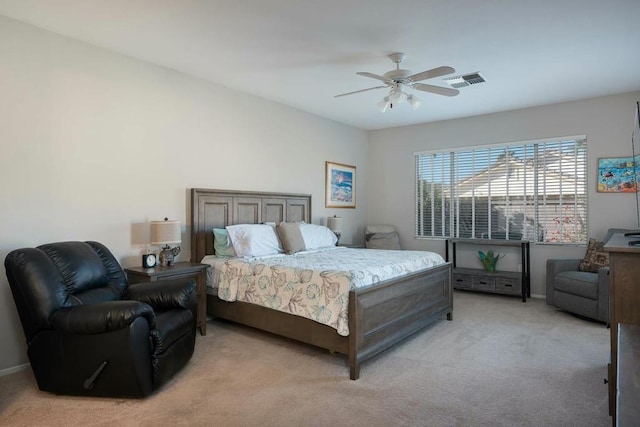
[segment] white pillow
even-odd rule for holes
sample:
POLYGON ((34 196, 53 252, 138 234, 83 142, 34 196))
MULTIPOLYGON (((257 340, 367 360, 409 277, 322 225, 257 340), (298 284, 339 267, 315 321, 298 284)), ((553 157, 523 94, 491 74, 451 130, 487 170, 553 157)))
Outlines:
POLYGON ((277 235, 274 226, 263 224, 239 224, 226 227, 230 239, 237 256, 242 257, 250 257, 270 255, 276 254, 284 252, 277 235))
POLYGON ((335 246, 338 240, 337 236, 326 226, 304 223, 300 223, 299 225, 305 245, 306 250, 311 250, 328 247, 335 246))

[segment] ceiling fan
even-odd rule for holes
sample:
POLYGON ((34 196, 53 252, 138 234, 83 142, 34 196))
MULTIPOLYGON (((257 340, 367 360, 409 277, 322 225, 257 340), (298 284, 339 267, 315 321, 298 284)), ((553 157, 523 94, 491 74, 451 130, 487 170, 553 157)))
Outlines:
POLYGON ((442 66, 418 73, 412 74, 410 70, 399 69, 400 64, 407 56, 403 53, 399 52, 388 55, 391 60, 396 64, 396 69, 385 73, 382 76, 367 72, 358 72, 355 74, 383 81, 384 85, 369 88, 337 95, 334 97, 340 97, 376 89, 385 88, 390 88, 389 92, 377 105, 381 112, 385 112, 389 107, 393 108, 393 104, 400 103, 407 100, 414 110, 418 108, 423 102, 411 93, 404 92, 408 88, 446 96, 455 96, 459 94, 459 90, 431 85, 417 82, 424 80, 454 73, 454 68, 447 66, 442 66))

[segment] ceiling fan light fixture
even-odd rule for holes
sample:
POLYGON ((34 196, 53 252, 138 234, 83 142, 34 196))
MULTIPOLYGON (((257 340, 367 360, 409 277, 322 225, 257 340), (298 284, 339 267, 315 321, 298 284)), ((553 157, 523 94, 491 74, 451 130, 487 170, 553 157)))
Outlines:
POLYGON ((407 98, 408 103, 410 104, 413 109, 414 111, 422 105, 422 101, 413 95, 411 93, 407 98))
POLYGON ((389 95, 389 98, 391 102, 396 104, 405 101, 407 98, 407 94, 402 91, 401 89, 397 88, 394 87, 391 91, 389 95))
POLYGON ((377 104, 378 109, 383 113, 387 110, 391 103, 389 97, 387 97, 389 96, 385 97, 380 101, 377 104))
MULTIPOLYGON (((383 112, 397 104, 407 101, 415 111, 422 105, 422 101, 411 94, 403 91, 407 88, 450 97, 458 95, 459 91, 455 89, 422 83, 421 81, 455 73, 455 69, 449 66, 442 66, 416 73, 405 69, 400 69, 400 63, 405 59, 405 54, 397 52, 387 56, 396 64, 396 69, 380 75, 368 72, 358 72, 355 74, 380 81, 385 85, 372 87, 336 95, 334 97, 340 97, 383 88, 389 88, 387 96, 377 103, 378 109, 383 112)), ((477 72, 472 75, 461 76, 465 85, 473 84, 485 81, 477 72)))

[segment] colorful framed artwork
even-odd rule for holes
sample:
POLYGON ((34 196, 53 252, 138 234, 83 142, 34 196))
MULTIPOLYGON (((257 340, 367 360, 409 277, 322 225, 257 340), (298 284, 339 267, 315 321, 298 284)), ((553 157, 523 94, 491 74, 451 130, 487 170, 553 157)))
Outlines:
POLYGON ((356 208, 356 203, 355 191, 356 187, 356 167, 354 166, 326 161, 325 189, 325 206, 328 208, 356 208))
POLYGON ((598 159, 598 177, 597 192, 622 192, 631 193, 636 192, 640 189, 638 184, 640 176, 639 175, 640 169, 639 167, 640 155, 633 157, 605 158, 598 159))

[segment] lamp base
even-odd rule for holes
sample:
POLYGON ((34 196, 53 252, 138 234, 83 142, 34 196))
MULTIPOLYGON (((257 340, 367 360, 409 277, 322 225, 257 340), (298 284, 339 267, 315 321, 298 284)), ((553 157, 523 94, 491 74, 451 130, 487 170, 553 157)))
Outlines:
POLYGON ((167 246, 163 247, 159 254, 159 262, 161 266, 169 266, 174 262, 175 258, 181 251, 181 247, 170 248, 167 244, 167 246))
POLYGON ((341 237, 341 232, 334 232, 336 231, 332 232, 335 234, 337 238, 336 245, 337 246, 339 245, 339 241, 341 237))

